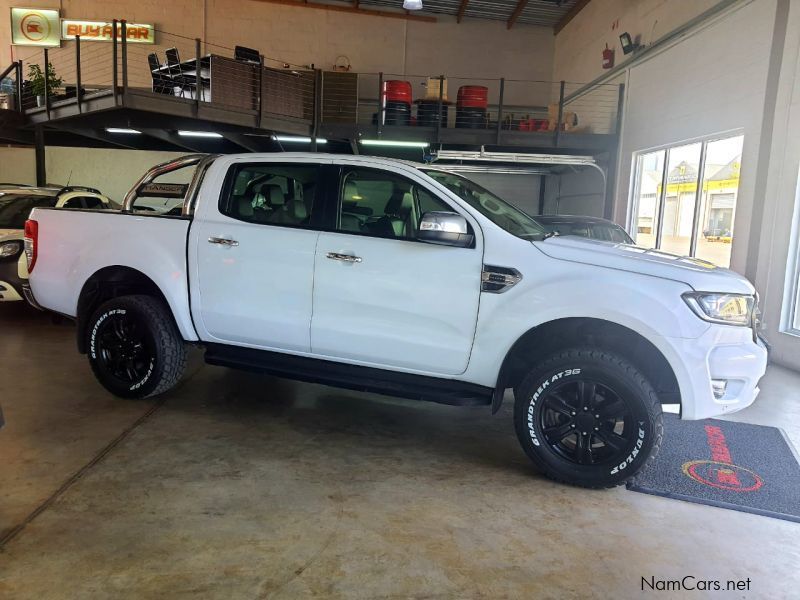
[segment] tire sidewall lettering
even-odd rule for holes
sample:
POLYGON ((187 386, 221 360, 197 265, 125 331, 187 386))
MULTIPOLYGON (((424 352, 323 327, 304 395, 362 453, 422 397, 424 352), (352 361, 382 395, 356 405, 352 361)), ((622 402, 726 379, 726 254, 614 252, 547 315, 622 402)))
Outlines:
MULTIPOLYGON (((114 308, 106 311, 95 320, 90 334, 89 345, 89 354, 92 360, 97 360, 98 356, 98 351, 97 334, 103 323, 109 318, 115 315, 126 315, 129 309, 121 308, 114 308)), ((143 378, 129 386, 128 390, 133 392, 139 389, 147 383, 151 378, 155 370, 155 358, 151 358, 148 367, 148 369, 143 378)))
POLYGON ((90 336, 90 355, 92 359, 97 359, 97 341, 96 339, 98 330, 105 320, 114 315, 123 315, 127 314, 127 309, 112 309, 105 312, 96 319, 92 328, 90 336))
POLYGON ((536 431, 535 419, 536 405, 539 399, 545 391, 549 389, 552 384, 564 378, 581 374, 581 368, 570 368, 563 369, 545 378, 530 398, 527 409, 527 427, 529 436, 532 444, 537 447, 541 446, 541 441, 536 431))
POLYGON ((634 447, 631 452, 624 461, 612 468, 609 474, 614 475, 619 473, 632 464, 643 448, 646 435, 645 424, 643 421, 638 421, 638 435, 634 447))
POLYGON ((129 389, 130 391, 134 391, 138 389, 144 385, 150 378, 154 370, 155 364, 155 360, 151 358, 148 368, 148 370, 143 378, 138 382, 132 385, 129 389))

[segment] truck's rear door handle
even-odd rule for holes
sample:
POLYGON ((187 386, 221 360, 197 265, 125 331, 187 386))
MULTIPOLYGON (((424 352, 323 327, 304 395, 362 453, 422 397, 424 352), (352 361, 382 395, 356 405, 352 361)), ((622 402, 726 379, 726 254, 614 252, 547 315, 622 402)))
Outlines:
POLYGON ((336 260, 353 263, 358 263, 362 262, 362 258, 357 256, 351 255, 332 252, 328 252, 326 256, 330 259, 336 260))
POLYGON ((239 242, 238 241, 226 238, 214 237, 209 237, 208 240, 209 243, 222 245, 232 247, 238 246, 239 242))

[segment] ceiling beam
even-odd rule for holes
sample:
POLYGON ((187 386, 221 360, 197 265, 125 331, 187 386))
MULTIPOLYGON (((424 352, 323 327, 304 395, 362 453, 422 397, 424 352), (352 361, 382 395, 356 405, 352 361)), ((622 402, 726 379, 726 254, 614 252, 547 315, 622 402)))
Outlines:
POLYGON ((507 29, 511 29, 521 14, 524 9, 527 5, 529 0, 519 0, 507 23, 507 29))
POLYGON ((401 19, 406 20, 433 23, 438 22, 435 17, 401 13, 378 10, 366 9, 355 6, 349 6, 326 4, 308 1, 307 2, 295 0, 256 0, 254 1, 306 8, 362 15, 401 19))
POLYGON ((462 20, 465 12, 469 3, 469 0, 462 0, 458 10, 457 17, 457 23, 461 23, 462 20))
POLYGON ((558 34, 580 11, 588 5, 591 0, 578 0, 554 27, 554 34, 558 34))
POLYGON ((219 131, 224 138, 243 149, 249 152, 258 153, 263 152, 264 150, 256 138, 229 131, 219 131))
POLYGON ((144 134, 160 141, 168 143, 181 149, 193 152, 204 152, 202 146, 193 144, 189 142, 189 138, 185 138, 172 133, 166 130, 150 128, 135 127, 144 134))
POLYGON ((135 143, 127 143, 135 140, 135 136, 129 136, 112 135, 107 133, 103 130, 97 130, 93 129, 69 126, 62 124, 58 124, 53 130, 67 132, 79 136, 103 142, 109 145, 125 149, 141 149, 135 143))

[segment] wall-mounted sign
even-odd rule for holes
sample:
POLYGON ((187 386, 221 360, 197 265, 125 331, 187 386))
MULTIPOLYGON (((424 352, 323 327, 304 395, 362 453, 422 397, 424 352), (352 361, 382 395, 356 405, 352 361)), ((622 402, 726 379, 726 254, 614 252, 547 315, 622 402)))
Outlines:
MULTIPOLYGON (((109 42, 113 39, 112 23, 108 22, 61 19, 61 39, 70 40, 80 35, 81 41, 102 41, 109 42)), ((126 23, 126 35, 128 43, 138 43, 155 44, 154 24, 126 23)), ((118 28, 118 36, 121 36, 121 30, 118 28)))
POLYGON ((11 30, 12 44, 22 46, 42 46, 55 47, 60 46, 60 37, 59 10, 24 8, 11 8, 11 30))

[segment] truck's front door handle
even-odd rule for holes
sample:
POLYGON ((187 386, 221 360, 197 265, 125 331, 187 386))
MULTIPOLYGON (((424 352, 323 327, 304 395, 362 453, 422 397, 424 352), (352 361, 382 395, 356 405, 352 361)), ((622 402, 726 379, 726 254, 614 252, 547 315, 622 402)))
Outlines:
POLYGON ((358 263, 362 262, 362 258, 357 256, 351 255, 332 252, 328 252, 326 256, 330 259, 336 260, 353 263, 358 263))
POLYGON ((226 238, 214 237, 209 237, 208 240, 209 243, 222 245, 232 247, 238 246, 239 242, 238 241, 226 238))

